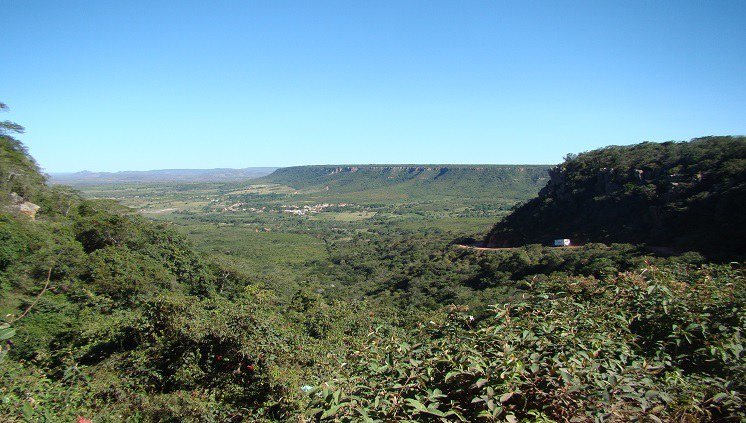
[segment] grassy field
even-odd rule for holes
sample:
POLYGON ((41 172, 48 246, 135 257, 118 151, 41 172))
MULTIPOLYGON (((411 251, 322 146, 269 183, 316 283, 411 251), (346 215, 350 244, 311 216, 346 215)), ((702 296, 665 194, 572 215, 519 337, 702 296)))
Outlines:
POLYGON ((184 233, 203 251, 215 258, 222 264, 246 276, 250 281, 265 284, 285 294, 289 294, 288 290, 307 279, 311 268, 315 262, 325 261, 328 257, 323 239, 309 234, 273 232, 265 232, 253 225, 216 223, 212 224, 193 223, 176 225, 184 233))
POLYGON ((329 212, 321 214, 310 216, 310 219, 317 220, 335 221, 344 222, 358 222, 373 218, 378 212, 366 211, 359 211, 357 212, 329 212))

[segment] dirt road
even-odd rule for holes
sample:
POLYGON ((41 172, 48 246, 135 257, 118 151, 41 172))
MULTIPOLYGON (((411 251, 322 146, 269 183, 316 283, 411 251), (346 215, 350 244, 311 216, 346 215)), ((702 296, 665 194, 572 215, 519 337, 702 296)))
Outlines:
MULTIPOLYGON (((508 251, 516 249, 522 247, 482 247, 460 244, 453 244, 458 248, 462 249, 466 249, 480 251, 508 251)), ((572 245, 570 246, 566 246, 552 247, 559 249, 573 249, 581 247, 576 245, 572 245)))

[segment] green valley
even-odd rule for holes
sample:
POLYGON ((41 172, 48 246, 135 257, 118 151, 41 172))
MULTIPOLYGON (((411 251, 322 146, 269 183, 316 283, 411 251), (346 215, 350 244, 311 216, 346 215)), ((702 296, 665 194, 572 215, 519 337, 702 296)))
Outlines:
POLYGON ((746 0, 577 1, 36 1, 2 1, 0 101, 0 423, 746 423, 746 0))
POLYGON ((612 147, 571 156, 557 166, 481 165, 350 165, 283 168, 254 179, 85 182, 73 188, 50 184, 18 138, 21 128, 5 122, 0 135, 0 335, 0 417, 5 421, 178 422, 268 421, 329 422, 447 421, 526 422, 647 421, 740 421, 744 420, 746 301, 740 209, 746 204, 745 137, 714 137, 686 142, 612 147), (547 246, 557 237, 570 237, 579 244, 568 248, 547 246))

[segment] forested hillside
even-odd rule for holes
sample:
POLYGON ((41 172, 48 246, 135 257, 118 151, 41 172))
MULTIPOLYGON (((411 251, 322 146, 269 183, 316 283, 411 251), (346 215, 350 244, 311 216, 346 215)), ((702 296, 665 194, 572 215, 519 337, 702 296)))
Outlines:
MULTIPOLYGON (((374 227, 336 227, 320 236, 326 255, 314 255, 302 270, 289 264, 268 287, 257 275, 201 254, 170 223, 150 221, 111 201, 88 200, 62 187, 49 187, 35 162, 16 138, 23 128, 7 122, 0 123, 0 350, 0 420, 11 422, 200 422, 287 421, 309 422, 472 421, 499 422, 744 421, 746 286, 741 263, 713 264, 697 253, 660 257, 650 256, 637 246, 589 244, 577 249, 553 249, 535 245, 496 251, 478 251, 449 245, 444 231, 379 222, 374 227), (281 284, 299 271, 297 284, 281 284)), ((218 229, 221 237, 232 228, 224 223, 199 226, 218 229)))
POLYGON ((474 166, 454 165, 363 165, 359 166, 305 166, 281 168, 261 180, 289 186, 298 189, 325 190, 335 193, 351 193, 376 190, 394 195, 401 194, 413 197, 420 197, 424 195, 442 195, 456 197, 477 197, 489 192, 497 197, 527 199, 534 195, 548 180, 548 166, 529 165, 513 166, 487 165, 474 166))
POLYGON ((345 336, 361 335, 373 319, 346 311, 353 304, 328 303, 316 296, 299 293, 293 303, 279 303, 276 294, 251 283, 252 276, 221 268, 194 251, 190 243, 165 223, 153 223, 112 202, 87 200, 61 186, 50 187, 21 142, 14 138, 24 128, 4 121, 0 135, 0 310, 3 316, 0 322, 0 421, 74 421, 80 417, 101 421, 218 421, 272 419, 280 421, 302 413, 300 385, 317 383, 328 376, 345 336))
POLYGON ((746 212, 746 137, 705 137, 686 142, 645 143, 622 147, 613 146, 577 155, 571 155, 561 164, 551 169, 549 181, 537 197, 519 207, 507 218, 497 224, 486 239, 489 246, 510 246, 534 243, 547 243, 556 238, 570 238, 576 243, 599 242, 643 243, 678 250, 692 250, 715 254, 742 255, 746 252, 746 212))

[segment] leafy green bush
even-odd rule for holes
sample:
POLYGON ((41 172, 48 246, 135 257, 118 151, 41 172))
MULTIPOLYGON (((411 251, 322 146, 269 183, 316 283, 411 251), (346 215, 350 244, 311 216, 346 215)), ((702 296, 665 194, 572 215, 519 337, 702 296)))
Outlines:
POLYGON ((661 269, 650 267, 623 274, 607 282, 591 278, 554 277, 531 288, 523 302, 496 306, 493 317, 476 326, 464 308, 454 307, 443 322, 432 322, 404 338, 392 336, 383 327, 373 332, 363 348, 350 353, 342 376, 316 389, 308 413, 318 419, 352 421, 431 420, 494 421, 544 418, 559 421, 658 419, 739 421, 746 417, 743 411, 744 357, 741 336, 746 328, 746 317, 743 313, 746 287, 742 273, 725 265, 700 268, 661 269))

